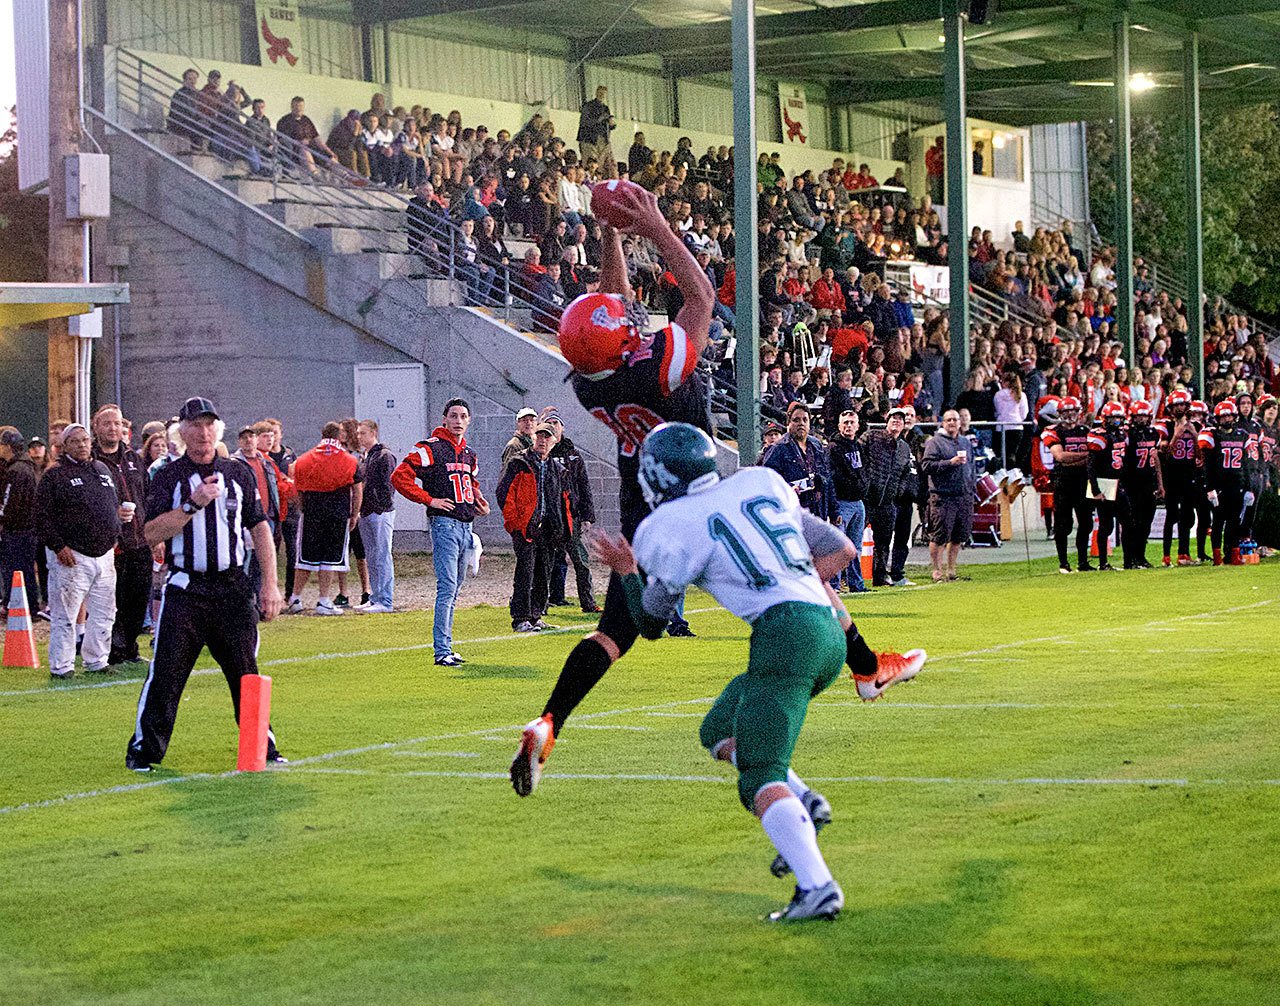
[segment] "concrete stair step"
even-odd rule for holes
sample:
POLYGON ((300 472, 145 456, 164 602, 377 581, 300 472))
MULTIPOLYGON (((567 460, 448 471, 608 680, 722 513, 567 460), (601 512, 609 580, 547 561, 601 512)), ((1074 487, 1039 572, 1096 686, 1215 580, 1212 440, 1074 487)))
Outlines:
POLYGON ((274 200, 264 206, 266 211, 289 226, 298 229, 335 226, 393 232, 404 229, 405 215, 394 210, 383 208, 360 208, 338 207, 316 203, 295 202, 287 200, 274 200))
POLYGON ((344 255, 372 252, 406 252, 408 248, 408 236, 404 232, 372 230, 336 226, 332 227, 310 227, 301 232, 304 238, 321 250, 344 255))

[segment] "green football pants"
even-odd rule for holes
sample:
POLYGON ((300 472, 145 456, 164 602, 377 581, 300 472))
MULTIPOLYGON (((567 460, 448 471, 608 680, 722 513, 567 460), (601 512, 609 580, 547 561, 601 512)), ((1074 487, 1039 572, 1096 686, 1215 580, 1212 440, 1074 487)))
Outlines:
POLYGON ((753 625, 747 671, 730 681, 701 723, 700 742, 710 751, 726 738, 735 737, 740 799, 746 809, 753 812, 755 794, 768 783, 786 781, 788 768, 811 699, 826 689, 839 675, 846 658, 846 639, 831 607, 801 602, 785 602, 768 609, 753 625))

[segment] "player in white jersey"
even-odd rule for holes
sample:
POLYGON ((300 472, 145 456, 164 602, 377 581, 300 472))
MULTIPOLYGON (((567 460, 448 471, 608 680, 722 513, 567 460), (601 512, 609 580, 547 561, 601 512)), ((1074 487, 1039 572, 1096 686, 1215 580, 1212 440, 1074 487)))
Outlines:
POLYGON ((892 684, 915 677, 925 661, 924 651, 875 655, 866 646, 827 583, 854 558, 855 547, 841 531, 805 512, 791 487, 769 468, 746 468, 721 482, 716 471, 715 445, 705 433, 685 423, 666 423, 651 431, 641 447, 639 479, 653 512, 639 525, 632 548, 623 537, 596 535, 593 550, 620 575, 633 619, 646 639, 659 637, 673 607, 688 586, 699 585, 752 626, 748 669, 729 683, 702 723, 699 736, 714 758, 734 762, 739 772, 739 796, 744 806, 756 814, 783 861, 796 874, 797 888, 790 904, 767 917, 772 922, 837 917, 844 899, 818 849, 811 791, 790 768, 790 760, 810 700, 834 682, 847 658, 853 665, 860 696, 871 701, 892 684), (850 655, 850 633, 867 656, 850 655))

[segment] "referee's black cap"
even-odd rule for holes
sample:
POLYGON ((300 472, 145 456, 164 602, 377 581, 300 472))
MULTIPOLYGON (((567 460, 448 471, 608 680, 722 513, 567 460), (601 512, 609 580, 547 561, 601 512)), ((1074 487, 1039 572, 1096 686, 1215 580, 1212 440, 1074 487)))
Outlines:
POLYGON ((193 397, 186 400, 179 412, 178 417, 179 421, 188 421, 207 416, 217 419, 219 418, 217 411, 212 402, 202 397, 193 397))

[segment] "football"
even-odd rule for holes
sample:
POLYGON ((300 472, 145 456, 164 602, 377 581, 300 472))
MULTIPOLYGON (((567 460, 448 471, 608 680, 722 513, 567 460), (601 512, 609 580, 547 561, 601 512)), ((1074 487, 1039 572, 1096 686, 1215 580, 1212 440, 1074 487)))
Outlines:
POLYGON ((618 196, 628 188, 644 191, 642 187, 631 181, 620 179, 614 179, 595 184, 592 188, 591 206, 593 215, 598 219, 616 228, 624 228, 631 223, 630 216, 620 211, 618 196))

